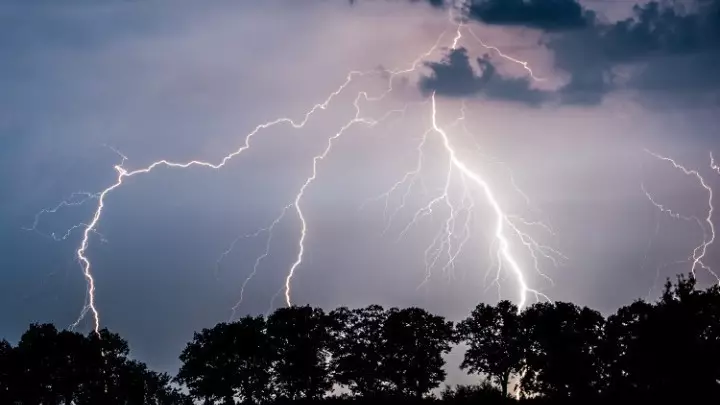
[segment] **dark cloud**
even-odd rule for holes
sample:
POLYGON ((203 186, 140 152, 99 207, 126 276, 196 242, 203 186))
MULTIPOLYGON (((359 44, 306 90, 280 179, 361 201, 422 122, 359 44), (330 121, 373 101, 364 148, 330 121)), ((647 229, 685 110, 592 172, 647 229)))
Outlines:
POLYGON ((594 13, 585 9, 575 0, 472 0, 467 7, 467 17, 489 24, 525 26, 550 31, 563 30, 581 28, 592 25, 595 19, 594 13))
POLYGON ((471 65, 467 52, 463 47, 450 52, 443 61, 426 63, 431 70, 431 75, 421 78, 419 85, 422 92, 426 94, 433 92, 439 95, 454 97, 465 97, 479 95, 498 100, 518 102, 532 105, 536 105, 546 100, 548 93, 530 88, 530 82, 525 78, 509 78, 499 75, 496 68, 487 57, 477 58, 481 71, 480 75, 476 74, 471 65))
POLYGON ((558 90, 560 102, 564 104, 575 104, 588 105, 599 104, 606 93, 610 92, 614 87, 613 77, 611 73, 613 65, 598 49, 602 49, 602 39, 594 29, 586 29, 575 32, 571 35, 557 35, 550 38, 546 44, 554 53, 556 67, 571 74, 569 83, 558 90))
MULTIPOLYGON (((715 102, 720 99, 720 76, 717 68, 720 64, 720 0, 693 0, 682 7, 675 2, 661 3, 655 1, 633 7, 633 16, 613 23, 599 21, 592 12, 584 8, 575 0, 474 0, 466 5, 466 17, 489 24, 535 28, 545 31, 543 42, 554 53, 556 67, 570 75, 569 82, 551 97, 549 93, 531 89, 528 80, 503 78, 487 58, 478 59, 483 72, 479 77, 474 73, 464 50, 450 53, 443 62, 428 64, 433 73, 420 83, 421 89, 448 96, 469 96, 481 93, 491 98, 535 104, 552 99, 564 104, 592 105, 601 103, 605 95, 614 90, 624 89, 637 90, 644 100, 682 102, 715 102)), ((429 2, 442 7, 443 1, 429 2)))
MULTIPOLYGON (((466 17, 486 24, 535 28, 545 32, 544 43, 554 52, 556 67, 570 74, 570 82, 557 92, 557 98, 561 103, 591 105, 600 103, 606 94, 614 90, 625 89, 637 90, 648 99, 698 100, 702 102, 720 99, 720 77, 717 73, 720 62, 720 0, 654 1, 633 7, 633 16, 613 23, 599 21, 594 12, 582 6, 578 0, 468 0, 463 7, 466 17)), ((546 94, 529 89, 527 81, 501 78, 487 59, 480 62, 484 70, 482 77, 475 77, 464 54, 454 53, 444 63, 428 65, 433 69, 433 76, 422 83, 423 89, 434 88, 440 94, 460 96, 481 93, 500 98, 538 102, 549 99, 546 94)), ((441 0, 405 0, 411 3, 426 3, 439 8, 447 6, 453 2, 441 0)))
POLYGON ((554 51, 557 67, 571 74, 572 80, 561 92, 567 102, 599 102, 607 92, 619 88, 637 90, 655 100, 669 96, 674 101, 707 101, 709 94, 711 101, 720 90, 720 80, 716 66, 720 63, 720 0, 697 0, 685 9, 672 5, 653 2, 633 7, 633 17, 610 24, 597 23, 581 32, 550 36, 546 42, 548 48, 554 51), (630 73, 618 74, 618 68, 623 68, 630 73))

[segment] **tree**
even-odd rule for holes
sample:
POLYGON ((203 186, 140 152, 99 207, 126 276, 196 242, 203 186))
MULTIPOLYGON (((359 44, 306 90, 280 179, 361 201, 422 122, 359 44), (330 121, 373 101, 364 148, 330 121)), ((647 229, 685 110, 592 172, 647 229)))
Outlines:
POLYGON ((180 356, 182 364, 177 377, 178 381, 186 385, 194 398, 210 402, 220 400, 227 404, 235 404, 235 397, 239 397, 243 402, 259 403, 268 400, 271 394, 272 351, 266 330, 266 321, 262 316, 256 317, 247 316, 234 323, 221 323, 210 329, 205 329, 200 333, 195 334, 192 342, 187 345, 180 356))
POLYGON ((694 273, 687 276, 679 275, 674 285, 668 280, 663 294, 655 309, 655 331, 664 335, 655 337, 656 347, 663 352, 663 363, 656 371, 656 376, 663 372, 667 373, 665 379, 673 377, 673 385, 662 384, 663 394, 667 393, 669 387, 678 387, 679 391, 671 393, 686 397, 699 394, 693 387, 702 387, 702 395, 720 395, 720 365, 718 361, 720 354, 720 290, 717 284, 703 291, 697 289, 694 273))
POLYGON ((273 364, 277 394, 283 399, 320 399, 332 386, 329 364, 329 349, 331 337, 329 329, 330 321, 322 309, 305 306, 294 306, 286 308, 280 308, 268 317, 267 324, 268 335, 276 357, 273 364))
POLYGON ((457 385, 453 387, 446 385, 440 394, 440 398, 443 403, 458 404, 484 404, 488 403, 497 404, 512 401, 488 380, 483 380, 480 384, 472 385, 457 385))
POLYGON ((123 369, 121 373, 121 387, 123 394, 118 403, 123 404, 170 405, 192 405, 193 403, 191 399, 180 392, 180 390, 171 386, 171 377, 165 373, 158 373, 148 369, 145 364, 135 361, 128 361, 123 369))
POLYGON ((521 382, 523 391, 542 395, 553 398, 585 398, 597 396, 603 388, 603 366, 600 354, 603 343, 603 333, 604 319, 599 312, 568 303, 558 302, 536 304, 525 310, 522 315, 524 333, 527 340, 526 362, 527 366, 521 382))
POLYGON ((13 397, 13 388, 17 386, 18 381, 15 381, 15 377, 19 372, 15 358, 15 352, 13 347, 5 340, 0 340, 0 403, 12 403, 16 400, 13 397))
POLYGON ((345 385, 354 394, 368 397, 377 396, 387 391, 389 387, 389 382, 382 372, 385 360, 382 348, 385 344, 383 337, 383 327, 388 314, 380 305, 372 305, 365 308, 350 310, 344 307, 336 309, 329 314, 330 319, 331 345, 332 358, 331 363, 334 378, 337 383, 345 385))
POLYGON ((510 376, 519 372, 523 366, 525 349, 520 319, 517 307, 508 301, 501 301, 495 306, 479 303, 469 317, 458 324, 457 329, 459 338, 469 345, 460 368, 473 373, 488 375, 501 389, 503 396, 507 396, 507 392, 510 376))
POLYGON ((452 322, 447 322, 443 317, 431 314, 421 308, 412 308, 402 309, 392 308, 389 312, 382 329, 382 340, 383 344, 380 349, 385 359, 381 372, 386 374, 396 392, 403 395, 412 395, 419 398, 440 384, 444 379, 447 373, 443 370, 444 362, 443 355, 450 351, 454 332, 452 322))
POLYGON ((129 351, 126 341, 104 329, 97 333, 92 332, 86 336, 66 330, 59 331, 51 324, 33 324, 21 337, 15 349, 6 343, 0 345, 0 402, 5 403, 56 405, 62 404, 87 405, 93 404, 172 405, 188 404, 187 398, 169 384, 170 379, 167 375, 151 372, 144 364, 127 359, 129 351), (8 370, 10 377, 4 377, 2 370, 8 370))
POLYGON ((23 383, 15 387, 15 398, 24 403, 58 404, 62 403, 69 404, 77 400, 83 385, 87 380, 83 376, 84 348, 84 337, 79 334, 67 331, 58 331, 52 324, 31 324, 27 331, 22 335, 14 352, 17 365, 17 379, 23 383))
POLYGON ((697 395, 711 396, 720 394, 720 366, 717 360, 720 356, 720 292, 716 285, 704 291, 697 290, 695 278, 691 275, 687 278, 679 276, 675 285, 667 281, 662 297, 653 305, 638 301, 631 306, 621 308, 609 319, 606 327, 607 337, 606 361, 608 365, 609 391, 618 396, 633 396, 667 400, 671 398, 686 401, 697 395))
POLYGON ((653 305, 643 301, 637 301, 629 305, 618 309, 616 313, 608 317, 605 327, 605 334, 606 338, 602 353, 605 366, 605 377, 607 381, 607 389, 611 395, 623 396, 633 392, 647 394, 650 389, 648 377, 652 374, 652 370, 656 368, 655 363, 659 358, 654 348, 651 330, 648 323, 654 310, 653 305))
POLYGON ((81 340, 81 351, 76 353, 83 358, 77 358, 75 367, 80 371, 80 381, 82 381, 82 389, 76 402, 78 405, 102 403, 121 403, 126 400, 123 388, 125 381, 124 374, 129 361, 127 357, 129 353, 128 343, 118 335, 110 332, 106 329, 102 329, 98 333, 90 332, 85 339, 81 340))

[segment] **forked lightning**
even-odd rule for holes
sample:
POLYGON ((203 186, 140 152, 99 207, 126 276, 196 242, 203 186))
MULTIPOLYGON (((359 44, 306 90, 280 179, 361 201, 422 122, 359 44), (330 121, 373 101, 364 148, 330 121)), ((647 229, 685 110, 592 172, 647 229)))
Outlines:
MULTIPOLYGON (((529 261, 536 272, 549 280, 540 270, 539 259, 544 258, 557 265, 565 257, 559 252, 538 242, 521 228, 539 226, 549 231, 550 227, 538 221, 529 221, 505 211, 497 194, 482 174, 472 168, 473 164, 460 156, 452 135, 439 123, 438 100, 435 93, 430 96, 429 127, 422 136, 418 148, 418 162, 414 169, 408 172, 382 197, 387 198, 402 186, 409 184, 402 196, 402 204, 387 217, 390 223, 405 204, 423 169, 423 161, 431 136, 436 136, 441 144, 440 152, 447 160, 444 189, 417 213, 400 236, 440 204, 444 205, 448 213, 432 243, 425 252, 426 282, 441 258, 446 258, 441 270, 449 273, 454 268, 456 260, 471 239, 477 209, 488 208, 495 219, 491 230, 494 240, 491 246, 496 262, 495 282, 499 284, 501 270, 506 269, 516 279, 518 308, 522 309, 526 305, 529 294, 549 300, 547 296, 529 285, 528 275, 522 262, 529 261), (451 187, 458 184, 463 192, 459 202, 451 198, 451 187), (518 257, 516 251, 524 251, 525 258, 518 257), (482 203, 476 199, 479 195, 483 198, 482 203)), ((363 115, 361 103, 380 102, 393 91, 394 82, 398 76, 415 73, 439 48, 447 32, 443 32, 427 52, 423 53, 405 69, 350 72, 343 83, 322 102, 314 105, 299 121, 284 117, 258 125, 246 136, 242 145, 216 162, 197 160, 178 162, 162 159, 142 168, 131 170, 126 169, 127 158, 121 154, 122 161, 114 166, 117 176, 112 184, 98 193, 77 193, 54 207, 40 211, 30 229, 37 230, 42 215, 56 212, 63 208, 96 201, 97 204, 89 222, 76 225, 59 237, 51 233, 54 239, 66 239, 73 230, 82 228, 82 238, 76 252, 87 286, 86 302, 73 327, 77 327, 89 312, 92 317, 94 331, 98 331, 101 323, 96 301, 96 289, 92 265, 88 255, 92 235, 97 233, 108 196, 124 184, 125 179, 146 174, 162 167, 182 169, 194 167, 216 170, 223 168, 230 160, 240 155, 251 147, 253 138, 263 130, 281 124, 297 129, 302 128, 319 111, 325 109, 358 78, 383 74, 387 80, 387 88, 380 94, 372 96, 361 90, 354 99, 355 115, 333 135, 328 138, 325 148, 311 160, 311 175, 305 179, 295 197, 269 226, 249 236, 267 235, 264 253, 256 259, 252 271, 240 287, 240 299, 232 309, 233 318, 241 303, 248 283, 257 272, 261 263, 270 253, 273 231, 290 210, 294 210, 300 224, 296 255, 289 268, 283 287, 286 304, 291 306, 292 280, 303 261, 307 239, 312 229, 303 210, 303 198, 317 178, 321 162, 332 152, 335 142, 357 124, 373 127, 395 114, 401 114, 405 110, 392 110, 377 119, 363 115)), ((498 56, 522 66, 534 80, 543 80, 534 74, 527 62, 508 56, 496 47, 486 44, 463 22, 456 24, 450 49, 456 49, 463 39, 463 32, 467 31, 484 47, 495 51, 498 56)), ((241 238, 237 238, 218 258, 218 266, 241 238)), ((706 248, 713 241, 708 241, 697 253, 696 263, 701 264, 706 248)), ((519 193, 527 201, 527 196, 516 188, 514 180, 510 179, 508 189, 519 193)), ((450 128, 466 118, 464 103, 461 117, 450 128)), ((466 135, 470 134, 462 122, 466 135)))
MULTIPOLYGON (((672 210, 657 202, 655 198, 647 191, 644 185, 640 187, 652 205, 654 205, 659 211, 676 219, 680 219, 697 222, 703 233, 703 238, 701 242, 693 248, 692 253, 687 261, 691 263, 690 271, 694 277, 698 268, 705 270, 713 276, 720 284, 720 277, 703 261, 706 255, 709 247, 714 243, 716 237, 713 219, 714 210, 713 199, 713 190, 706 179, 696 170, 687 168, 673 159, 648 150, 644 150, 650 155, 662 161, 668 162, 676 169, 680 171, 687 176, 695 178, 697 182, 707 193, 707 214, 703 220, 695 216, 685 216, 672 210)), ((710 154, 710 164, 711 168, 720 174, 720 168, 716 165, 712 154, 710 154)))

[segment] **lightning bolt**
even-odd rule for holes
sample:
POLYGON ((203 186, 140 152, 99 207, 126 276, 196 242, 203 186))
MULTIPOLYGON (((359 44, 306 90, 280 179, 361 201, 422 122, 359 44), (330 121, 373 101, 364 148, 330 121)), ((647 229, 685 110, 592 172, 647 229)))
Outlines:
POLYGON ((720 174, 720 167, 716 162, 714 156, 712 152, 710 152, 710 165, 711 169, 720 174))
MULTIPOLYGON (((449 157, 449 165, 441 194, 434 198, 424 207, 417 211, 410 222, 400 233, 401 238, 422 218, 433 213, 434 206, 442 202, 450 212, 445 221, 443 226, 425 252, 426 276, 419 288, 429 281, 432 270, 443 253, 449 258, 441 270, 454 269, 455 261, 470 237, 470 226, 473 217, 472 213, 475 203, 468 190, 468 180, 483 191, 488 203, 495 213, 497 220, 493 245, 497 247, 498 273, 495 281, 499 283, 499 274, 503 264, 507 265, 515 275, 519 285, 519 311, 525 306, 528 292, 549 300, 547 296, 528 286, 524 272, 511 251, 506 229, 510 230, 521 242, 530 253, 536 271, 552 283, 551 279, 540 270, 538 254, 558 265, 557 257, 568 259, 558 251, 535 241, 530 235, 520 230, 513 219, 530 226, 538 225, 552 233, 552 229, 547 225, 539 221, 529 222, 516 215, 510 216, 503 211, 490 186, 478 173, 474 172, 459 158, 447 134, 437 123, 437 110, 434 92, 431 97, 432 103, 432 128, 424 133, 418 148, 418 162, 415 168, 407 173, 386 192, 380 196, 385 200, 385 212, 386 214, 389 196, 401 186, 410 180, 399 206, 390 216, 386 231, 398 211, 404 207, 408 195, 422 167, 424 157, 423 149, 431 132, 440 133, 445 150, 449 157), (450 187, 454 172, 459 170, 463 191, 460 207, 454 206, 450 197, 450 187), (453 241, 456 237, 457 218, 464 209, 468 212, 463 223, 460 240, 453 249, 453 241)), ((457 26, 451 49, 456 49, 462 37, 462 32, 465 25, 461 22, 457 26)), ((469 133, 464 123, 465 115, 465 102, 461 110, 462 116, 449 126, 455 126, 462 122, 464 130, 469 133)), ((508 57, 495 47, 501 56, 529 69, 527 62, 508 57)), ((529 197, 518 188, 511 175, 511 184, 529 204, 529 197)), ((468 29, 478 41, 485 45, 472 31, 468 29)), ((529 70, 533 79, 538 78, 529 70)))
MULTIPOLYGON (((494 232, 494 236, 498 244, 498 253, 509 267, 512 273, 514 274, 519 285, 518 296, 519 294, 518 308, 523 309, 527 300, 527 294, 532 293, 545 299, 550 300, 546 295, 536 290, 529 287, 524 273, 520 265, 511 251, 510 242, 506 234, 506 225, 513 230, 518 229, 511 225, 511 222, 502 208, 490 186, 479 174, 469 168, 457 155, 446 132, 438 125, 437 118, 437 107, 434 92, 432 95, 432 125, 434 130, 442 139, 442 143, 448 155, 452 166, 456 169, 468 180, 474 183, 483 191, 487 202, 496 216, 496 220, 494 232)), ((449 169, 448 173, 452 173, 449 169)), ((516 232, 519 237, 521 235, 516 232)))
POLYGON ((126 178, 146 174, 160 167, 179 168, 187 168, 197 166, 216 170, 222 168, 232 159, 250 148, 250 143, 253 137, 262 130, 280 124, 288 124, 297 129, 304 127, 315 112, 326 109, 332 100, 348 87, 355 77, 365 75, 367 72, 351 71, 347 76, 345 81, 338 89, 333 92, 321 103, 314 105, 305 115, 302 120, 298 122, 286 117, 281 118, 259 125, 245 137, 245 141, 239 148, 222 158, 218 163, 196 160, 192 160, 188 162, 173 162, 165 159, 154 162, 143 168, 130 171, 124 168, 125 156, 120 164, 113 166, 117 174, 115 183, 98 193, 96 198, 98 202, 91 221, 85 226, 79 248, 76 251, 76 255, 81 264, 82 271, 87 285, 87 296, 86 303, 76 321, 70 326, 75 329, 88 313, 92 314, 95 333, 99 331, 100 325, 100 317, 95 302, 95 281, 91 270, 91 262, 87 255, 91 233, 94 233, 98 225, 105 207, 105 199, 110 193, 121 186, 126 178))
POLYGON ((377 100, 377 98, 371 99, 366 92, 361 92, 355 99, 354 104, 356 113, 353 119, 346 124, 334 135, 328 139, 326 146, 322 153, 314 157, 312 163, 312 174, 306 179, 295 198, 294 203, 298 217, 301 223, 301 234, 298 243, 298 253, 295 261, 291 266, 285 281, 285 299, 288 306, 291 306, 291 282, 296 270, 302 262, 305 249, 304 243, 307 236, 307 221, 301 207, 301 201, 308 187, 316 180, 318 173, 318 163, 323 160, 328 156, 332 149, 334 141, 341 137, 346 131, 356 124, 361 123, 371 127, 376 125, 394 113, 399 113, 403 110, 394 110, 389 112, 379 120, 361 117, 362 112, 359 103, 361 98, 368 100, 377 100))
MULTIPOLYGON (((676 169, 680 171, 687 176, 694 177, 700 185, 707 193, 707 216, 702 220, 693 216, 685 216, 671 210, 656 201, 641 183, 641 188, 650 202, 661 212, 675 219, 696 220, 703 232, 703 241, 694 248, 691 255, 688 260, 692 262, 690 270, 694 278, 696 275, 696 270, 700 268, 705 270, 716 278, 720 285, 720 277, 708 266, 703 261, 708 249, 715 242, 715 228, 713 220, 714 207, 713 204, 713 190, 708 184, 703 176, 696 170, 687 168, 673 159, 645 149, 645 152, 658 159, 669 163, 676 169)), ((711 153, 711 168, 717 171, 717 166, 711 153)))
MULTIPOLYGON (((96 303, 96 290, 91 261, 88 252, 92 235, 96 234, 110 194, 124 185, 126 179, 146 174, 162 167, 178 169, 199 168, 218 170, 250 148, 254 137, 263 130, 282 124, 299 130, 319 111, 325 109, 358 78, 379 73, 387 79, 387 87, 380 95, 371 96, 363 90, 354 98, 355 115, 333 135, 328 138, 325 148, 312 159, 311 174, 306 178, 293 200, 270 225, 249 236, 267 235, 264 252, 256 258, 252 271, 240 287, 240 300, 232 309, 232 319, 241 303, 248 283, 256 274, 262 261, 269 255, 274 229, 282 221, 288 210, 293 208, 300 223, 300 230, 297 242, 297 253, 289 268, 283 287, 286 305, 291 305, 291 283, 304 258, 309 227, 303 200, 308 190, 318 177, 320 163, 328 157, 339 138, 358 124, 374 127, 396 113, 403 114, 404 110, 391 110, 377 120, 363 115, 360 102, 379 102, 394 90, 394 81, 398 76, 417 72, 420 67, 439 47, 447 31, 441 34, 431 48, 412 62, 409 68, 390 70, 382 69, 366 72, 350 71, 344 82, 322 102, 314 105, 299 121, 284 117, 258 125, 244 137, 244 142, 236 149, 215 162, 199 160, 179 162, 164 159, 153 162, 145 167, 129 170, 124 167, 128 158, 116 151, 122 158, 122 162, 113 166, 117 176, 113 183, 98 193, 76 193, 69 199, 52 208, 39 211, 30 230, 37 230, 42 215, 56 212, 60 209, 96 201, 95 209, 90 221, 73 226, 61 239, 67 238, 74 229, 82 229, 82 238, 75 253, 86 282, 86 301, 72 328, 76 328, 87 315, 91 314, 95 332, 100 329, 100 315, 96 303)), ((543 257, 557 264, 557 258, 565 258, 558 251, 537 242, 518 226, 547 226, 506 213, 486 179, 478 172, 471 169, 468 163, 461 159, 447 132, 438 123, 436 94, 431 95, 431 126, 421 137, 421 141, 417 149, 419 157, 415 169, 407 173, 383 196, 388 197, 402 185, 411 182, 403 195, 401 205, 389 217, 390 224, 396 212, 403 208, 413 186, 423 168, 424 150, 432 133, 437 136, 448 159, 446 178, 442 194, 436 197, 423 209, 418 212, 409 226, 432 212, 435 205, 443 203, 450 212, 441 229, 426 252, 426 268, 429 273, 443 254, 448 257, 442 271, 454 270, 456 259, 470 240, 474 213, 478 205, 472 196, 479 191, 483 195, 495 218, 493 230, 494 239, 490 248, 496 249, 498 284, 501 270, 506 267, 518 282, 518 306, 521 310, 526 305, 528 293, 549 300, 546 295, 530 287, 525 273, 511 246, 511 239, 517 240, 527 251, 538 273, 549 280, 539 269, 539 258, 543 257), (450 197, 452 180, 459 177, 463 192, 458 206, 450 197)), ((499 56, 522 66, 534 80, 542 80, 535 75, 527 62, 506 55, 500 49, 486 44, 468 27, 468 32, 486 48, 494 50, 499 56)), ((455 35, 449 49, 456 50, 463 38, 464 22, 459 22, 455 28, 455 35)), ((218 257, 216 271, 222 261, 242 238, 238 238, 218 257)), ((522 194, 511 178, 511 187, 522 194)), ((463 103, 462 118, 464 120, 465 108, 463 103)))

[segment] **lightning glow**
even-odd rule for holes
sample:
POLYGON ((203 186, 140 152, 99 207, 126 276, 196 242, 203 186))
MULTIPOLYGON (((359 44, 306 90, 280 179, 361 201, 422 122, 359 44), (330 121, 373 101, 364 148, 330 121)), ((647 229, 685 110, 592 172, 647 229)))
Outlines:
MULTIPOLYGON (((491 247, 496 270, 495 283, 499 284, 502 270, 506 268, 518 284, 517 299, 519 309, 526 307, 528 294, 550 301, 547 296, 529 285, 528 274, 521 263, 529 259, 534 271, 551 282, 553 281, 540 270, 540 260, 545 259, 557 266, 567 258, 558 251, 534 240, 525 229, 539 227, 553 235, 552 228, 540 221, 529 221, 504 209, 496 192, 491 187, 488 179, 472 168, 472 163, 461 158, 450 134, 439 124, 436 94, 430 96, 429 127, 422 135, 417 148, 418 158, 415 167, 406 173, 385 193, 378 198, 385 199, 384 219, 388 220, 384 232, 388 231, 397 213, 404 208, 415 185, 419 183, 428 192, 421 177, 424 166, 426 149, 430 147, 430 138, 435 135, 440 142, 442 154, 447 161, 443 190, 415 214, 410 222, 400 234, 400 238, 423 218, 431 214, 436 207, 444 206, 448 213, 432 243, 425 251, 426 278, 423 283, 429 280, 433 269, 443 256, 442 272, 452 275, 457 259, 471 240, 477 209, 487 207, 494 218, 491 247), (388 197, 405 186, 400 205, 388 214, 388 197), (455 180, 459 180, 461 196, 458 202, 452 197, 455 180), (516 248, 523 252, 527 259, 519 258, 516 248), (484 198, 482 204, 475 199, 478 194, 484 198)), ((37 231, 41 216, 66 208, 96 201, 95 209, 89 222, 75 225, 62 236, 53 239, 64 240, 76 229, 82 229, 82 237, 75 254, 80 264, 87 287, 86 302, 72 327, 77 327, 88 313, 92 316, 93 328, 97 332, 101 325, 100 314, 96 304, 96 289, 92 265, 88 253, 92 234, 96 234, 106 206, 108 196, 123 185, 127 178, 143 175, 162 167, 177 169, 200 168, 218 170, 249 149, 255 136, 263 130, 282 124, 299 130, 319 111, 325 109, 358 78, 379 74, 387 80, 387 86, 381 94, 372 96, 361 90, 354 99, 355 115, 328 139, 323 150, 312 158, 310 175, 304 181, 292 201, 285 206, 278 217, 268 226, 252 234, 236 238, 217 260, 216 269, 241 239, 267 234, 264 252, 256 258, 251 272, 240 287, 240 298, 232 309, 231 321, 242 303, 247 284, 257 273, 262 262, 270 253, 274 230, 292 208, 300 224, 296 255, 289 267, 282 289, 287 306, 292 304, 292 281, 303 262, 308 234, 312 228, 304 209, 304 198, 312 185, 318 178, 320 165, 331 153, 336 142, 352 128, 359 124, 372 128, 395 114, 402 115, 405 109, 391 110, 376 119, 364 115, 360 103, 380 102, 394 90, 394 82, 398 76, 416 73, 439 48, 448 31, 441 34, 433 45, 413 61, 408 68, 362 72, 354 70, 347 74, 345 81, 321 102, 311 107, 299 121, 284 117, 258 125, 244 137, 244 141, 238 148, 216 161, 191 160, 186 162, 179 162, 163 159, 133 170, 126 169, 127 157, 116 151, 123 160, 114 166, 116 176, 113 183, 98 193, 77 193, 54 207, 39 211, 30 230, 37 231)), ((522 66, 533 80, 545 80, 535 75, 527 62, 508 56, 495 46, 488 45, 463 23, 455 24, 455 34, 449 48, 455 51, 463 39, 463 31, 467 30, 484 48, 493 50, 502 58, 522 66)), ((466 136, 477 142, 465 125, 465 104, 463 103, 461 117, 447 128, 452 128, 461 123, 466 136)), ((529 206, 530 198, 520 190, 511 175, 508 188, 521 195, 529 206)), ((713 238, 696 251, 696 261, 700 266, 708 245, 714 240, 714 227, 713 238)))

